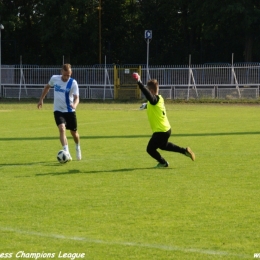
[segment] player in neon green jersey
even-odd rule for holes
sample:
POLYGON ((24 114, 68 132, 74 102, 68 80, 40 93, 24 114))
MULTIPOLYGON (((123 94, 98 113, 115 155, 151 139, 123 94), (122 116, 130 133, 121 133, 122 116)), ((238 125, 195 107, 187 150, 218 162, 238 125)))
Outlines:
POLYGON ((148 101, 147 104, 147 112, 148 118, 153 134, 148 143, 147 148, 147 153, 156 160, 158 161, 157 167, 168 167, 169 163, 165 160, 157 150, 159 149, 183 154, 189 157, 194 161, 195 159, 195 155, 189 147, 185 148, 180 147, 168 141, 171 134, 171 127, 167 117, 163 97, 159 93, 159 85, 156 79, 149 80, 147 83, 147 87, 144 86, 140 79, 139 73, 134 73, 133 78, 137 80, 137 84, 148 101))

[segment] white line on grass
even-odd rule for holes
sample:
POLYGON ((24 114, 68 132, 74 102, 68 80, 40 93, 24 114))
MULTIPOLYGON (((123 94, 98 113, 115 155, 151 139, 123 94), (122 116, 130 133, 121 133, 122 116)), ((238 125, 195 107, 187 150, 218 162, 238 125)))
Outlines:
POLYGON ((167 251, 178 251, 186 253, 195 253, 207 255, 224 256, 232 256, 240 258, 248 258, 251 257, 247 255, 237 254, 231 253, 223 251, 210 250, 194 248, 184 248, 177 246, 171 246, 156 244, 146 244, 133 242, 129 242, 107 241, 94 239, 83 237, 73 237, 56 234, 46 234, 38 232, 21 230, 5 227, 0 227, 0 231, 5 231, 28 235, 32 236, 45 237, 57 239, 67 240, 71 240, 84 242, 97 244, 116 245, 126 246, 139 247, 151 249, 157 249, 167 251))

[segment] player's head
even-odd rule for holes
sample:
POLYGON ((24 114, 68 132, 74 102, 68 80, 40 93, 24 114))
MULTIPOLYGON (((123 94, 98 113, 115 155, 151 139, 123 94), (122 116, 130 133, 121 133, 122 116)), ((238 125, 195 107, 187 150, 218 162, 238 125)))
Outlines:
POLYGON ((62 67, 61 73, 62 75, 62 81, 67 82, 70 77, 72 73, 71 66, 70 64, 64 64, 62 67))
POLYGON ((149 90, 152 94, 157 95, 159 91, 159 85, 157 80, 156 79, 152 79, 147 82, 147 86, 149 90))

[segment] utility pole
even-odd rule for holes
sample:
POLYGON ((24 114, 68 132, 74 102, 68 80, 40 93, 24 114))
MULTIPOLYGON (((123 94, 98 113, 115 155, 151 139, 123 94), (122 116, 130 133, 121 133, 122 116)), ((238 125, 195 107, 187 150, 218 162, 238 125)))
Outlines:
POLYGON ((98 8, 99 14, 99 64, 101 64, 102 57, 101 56, 101 8, 102 10, 101 5, 101 0, 99 0, 99 4, 98 8))
POLYGON ((2 77, 1 73, 2 71, 1 56, 1 32, 4 28, 4 27, 1 23, 0 26, 0 96, 2 96, 2 77))
POLYGON ((149 71, 149 44, 152 39, 152 30, 145 30, 145 35, 144 33, 145 40, 147 43, 147 57, 146 72, 146 80, 147 82, 150 78, 149 71))

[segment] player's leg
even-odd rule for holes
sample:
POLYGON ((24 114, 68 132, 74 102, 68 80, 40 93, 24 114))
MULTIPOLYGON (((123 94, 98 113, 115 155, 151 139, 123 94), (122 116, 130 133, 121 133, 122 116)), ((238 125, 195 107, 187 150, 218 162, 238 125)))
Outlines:
POLYGON ((171 134, 171 128, 169 131, 165 133, 165 138, 167 138, 167 140, 163 143, 162 141, 162 145, 159 147, 162 151, 163 150, 174 152, 180 153, 186 155, 186 156, 191 158, 194 162, 195 158, 195 155, 189 147, 185 148, 179 146, 170 142, 168 142, 168 140, 171 134))
MULTIPOLYGON (((54 114, 55 121, 59 131, 59 137, 61 144, 62 145, 64 150, 68 152, 70 155, 69 151, 68 143, 66 135, 66 120, 64 116, 64 113, 57 111, 55 111, 54 114)), ((71 156, 70 156, 70 160, 72 160, 71 156)))
POLYGON ((168 163, 161 155, 157 150, 161 144, 161 142, 160 133, 154 133, 148 143, 147 148, 146 150, 149 155, 153 158, 159 162, 160 163, 156 166, 159 167, 168 167, 168 163))
POLYGON ((81 160, 81 154, 80 141, 80 137, 78 131, 74 131, 70 130, 72 136, 74 140, 76 148, 76 152, 77 160, 81 160))
POLYGON ((160 148, 160 149, 168 151, 176 152, 178 153, 185 154, 186 150, 185 148, 179 147, 179 146, 174 144, 170 142, 167 142, 165 146, 161 147, 160 148))
POLYGON ((192 151, 190 147, 184 148, 178 146, 170 142, 166 142, 168 143, 163 147, 158 147, 163 150, 175 152, 183 154, 190 158, 194 161, 195 161, 195 155, 193 151, 192 151))
POLYGON ((74 131, 70 130, 70 132, 76 145, 79 145, 80 141, 80 137, 78 131, 74 131))
POLYGON ((77 160, 81 160, 81 153, 80 142, 80 138, 79 134, 77 130, 77 120, 76 113, 74 112, 70 112, 68 113, 67 114, 67 129, 69 129, 75 143, 76 149, 76 154, 77 160))
POLYGON ((60 141, 62 145, 64 150, 68 152, 67 153, 69 154, 69 161, 72 161, 72 158, 70 154, 69 149, 68 141, 66 135, 66 128, 65 124, 61 124, 57 127, 59 128, 60 137, 60 141))
POLYGON ((64 123, 60 124, 58 126, 59 131, 60 141, 62 145, 65 149, 65 151, 67 147, 65 146, 68 146, 68 143, 66 135, 66 128, 64 123))

